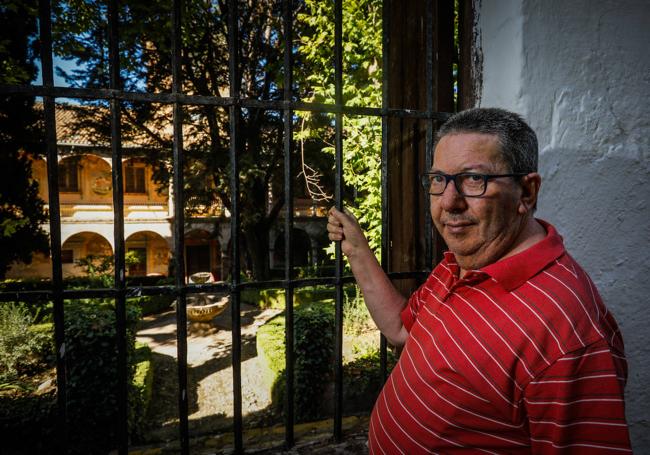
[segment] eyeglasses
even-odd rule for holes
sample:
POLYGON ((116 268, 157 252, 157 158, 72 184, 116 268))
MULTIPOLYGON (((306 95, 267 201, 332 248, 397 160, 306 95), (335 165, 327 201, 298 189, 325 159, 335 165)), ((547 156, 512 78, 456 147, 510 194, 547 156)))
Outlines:
POLYGON ((466 197, 479 197, 485 194, 488 181, 495 178, 506 177, 519 177, 527 175, 527 173, 493 174, 460 173, 451 175, 437 172, 427 172, 422 175, 421 182, 425 190, 430 195, 437 196, 443 194, 449 182, 453 181, 459 194, 466 197))

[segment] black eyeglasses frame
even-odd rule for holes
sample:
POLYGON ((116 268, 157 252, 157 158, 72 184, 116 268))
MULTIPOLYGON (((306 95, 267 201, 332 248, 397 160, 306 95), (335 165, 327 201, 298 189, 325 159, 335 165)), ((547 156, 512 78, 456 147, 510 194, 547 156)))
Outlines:
POLYGON ((484 195, 487 189, 488 182, 493 179, 504 177, 522 177, 528 175, 526 172, 502 174, 482 174, 470 172, 463 172, 455 174, 447 174, 440 172, 426 172, 421 175, 421 183, 427 193, 431 196, 439 196, 443 194, 447 187, 450 181, 453 181, 456 189, 459 194, 464 197, 480 197, 484 195), (483 178, 483 191, 479 194, 475 194, 469 195, 464 193, 457 183, 457 178, 462 176, 475 176, 483 178), (445 178, 445 185, 441 192, 434 193, 430 192, 431 183, 429 179, 432 175, 443 177, 445 178))

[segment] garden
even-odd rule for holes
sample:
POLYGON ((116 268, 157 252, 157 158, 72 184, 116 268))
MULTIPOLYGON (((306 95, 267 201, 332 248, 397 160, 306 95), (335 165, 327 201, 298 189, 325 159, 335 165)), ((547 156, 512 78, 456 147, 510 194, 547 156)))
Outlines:
MULTIPOLYGON (((51 301, 5 303, 0 308, 0 425, 5 453, 55 453, 55 444, 63 435, 58 431, 57 392, 51 301)), ((118 429, 115 413, 118 407, 117 356, 114 303, 109 299, 82 299, 65 301, 65 336, 68 445, 74 453, 106 453, 113 447, 118 429)), ((130 446, 168 444, 178 437, 176 346, 174 302, 172 296, 144 296, 127 299, 128 418, 130 446)), ((246 290, 242 295, 242 375, 243 415, 245 428, 266 428, 282 425, 285 400, 285 348, 284 289, 246 290)), ((334 361, 334 289, 325 287, 298 288, 294 295, 295 416, 297 422, 316 421, 332 417, 334 361)), ((232 383, 230 314, 228 310, 208 324, 188 323, 188 382, 191 437, 232 431, 232 383)), ((356 285, 344 288, 344 411, 346 415, 368 413, 380 388, 378 337, 356 285)), ((68 287, 87 288, 100 284, 95 277, 67 279, 68 287)), ((43 288, 42 282, 6 281, 0 285, 5 292, 17 287, 43 288)))

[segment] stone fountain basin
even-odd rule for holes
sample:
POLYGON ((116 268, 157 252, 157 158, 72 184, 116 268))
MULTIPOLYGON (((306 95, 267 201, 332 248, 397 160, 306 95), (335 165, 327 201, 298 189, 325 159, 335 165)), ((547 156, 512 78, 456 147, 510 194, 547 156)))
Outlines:
POLYGON ((194 322, 209 322, 224 311, 227 307, 229 301, 229 297, 222 297, 221 299, 215 302, 202 305, 190 304, 187 305, 186 309, 188 320, 194 322))

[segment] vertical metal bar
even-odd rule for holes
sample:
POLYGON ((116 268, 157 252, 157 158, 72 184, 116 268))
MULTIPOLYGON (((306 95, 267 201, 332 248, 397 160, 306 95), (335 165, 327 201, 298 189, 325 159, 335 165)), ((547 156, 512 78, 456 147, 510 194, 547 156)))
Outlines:
MULTIPOLYGON (((336 110, 335 123, 335 163, 336 167, 335 180, 335 197, 337 209, 343 210, 343 119, 341 111, 343 104, 342 69, 342 0, 335 0, 335 35, 334 39, 335 97, 336 110)), ((342 282, 343 266, 341 246, 340 242, 336 242, 335 252, 336 284, 335 325, 335 392, 334 415, 334 438, 339 443, 342 439, 343 389, 343 357, 342 353, 343 347, 343 293, 342 282)))
POLYGON ((233 397, 234 435, 235 453, 243 453, 242 395, 241 386, 241 329, 240 306, 240 264, 239 241, 240 228, 239 211, 239 182, 238 151, 239 140, 238 135, 238 125, 241 107, 239 103, 240 85, 238 66, 238 25, 237 0, 228 0, 229 20, 228 34, 229 46, 229 73, 230 95, 235 101, 229 108, 231 179, 230 183, 231 199, 231 243, 232 247, 231 290, 232 332, 233 397))
MULTIPOLYGON (((284 127, 284 166, 285 220, 285 320, 286 363, 285 368, 286 373, 285 434, 285 444, 287 448, 293 447, 294 441, 294 332, 293 289, 291 282, 293 275, 292 244, 293 216, 292 160, 293 110, 285 109, 283 113, 284 127)), ((283 0, 284 53, 284 85, 283 96, 285 102, 292 102, 292 82, 293 70, 292 47, 292 0, 283 0)))
MULTIPOLYGON (((183 132, 182 127, 183 118, 182 105, 175 99, 173 107, 173 176, 174 214, 175 280, 177 295, 176 315, 177 327, 177 367, 179 394, 178 398, 179 416, 179 430, 181 453, 185 455, 189 453, 189 440, 187 378, 187 321, 185 283, 184 238, 184 209, 185 205, 184 188, 184 174, 183 132)), ((183 4, 182 0, 174 0, 172 14, 172 93, 175 97, 182 92, 181 54, 182 37, 181 18, 183 4)))
MULTIPOLYGON (((66 368, 64 322, 64 312, 61 251, 61 224, 58 179, 57 139, 55 113, 55 101, 53 97, 45 96, 43 101, 45 122, 47 167, 48 171, 48 192, 50 239, 52 266, 53 311, 56 357, 57 387, 57 434, 63 436, 55 439, 57 445, 55 452, 67 453, 68 431, 66 409, 66 368)), ((49 0, 40 0, 39 5, 40 39, 43 83, 44 87, 53 87, 53 73, 51 27, 51 8, 49 0)))
MULTIPOLYGON (((388 152, 389 142, 389 120, 387 116, 383 114, 382 122, 381 178, 382 223, 381 228, 381 264, 384 271, 389 272, 389 259, 390 255, 388 253, 390 245, 389 218, 390 214, 389 209, 389 199, 390 191, 388 174, 389 162, 389 156, 388 152)), ((390 0, 383 0, 382 5, 382 108, 385 112, 389 107, 389 60, 390 56, 389 49, 390 14, 389 9, 391 7, 390 0)), ((387 377, 387 341, 384 335, 380 333, 380 374, 382 385, 387 377)))
MULTIPOLYGON (((429 117, 426 121, 425 163, 425 170, 429 170, 432 165, 432 158, 434 138, 434 122, 431 117, 434 111, 434 89, 437 89, 437 84, 434 86, 434 70, 433 37, 434 18, 433 7, 433 0, 427 0, 425 7, 425 21, 426 25, 425 42, 425 50, 426 56, 425 60, 426 100, 426 110, 429 117)), ((432 221, 429 215, 429 206, 426 202, 424 206, 425 242, 425 254, 426 268, 431 267, 433 254, 433 240, 432 221)), ((429 195, 425 194, 425 201, 429 202, 429 195)))
MULTIPOLYGON (((117 420, 118 454, 126 455, 128 451, 128 413, 127 408, 128 392, 126 330, 125 273, 124 222, 123 201, 122 158, 120 112, 120 101, 112 97, 110 101, 111 121, 111 141, 113 193, 114 233, 114 285, 117 291, 115 303, 117 356, 117 420)), ((121 90, 119 52, 119 13, 117 0, 110 0, 108 8, 109 52, 110 78, 109 87, 113 90, 121 90)))

